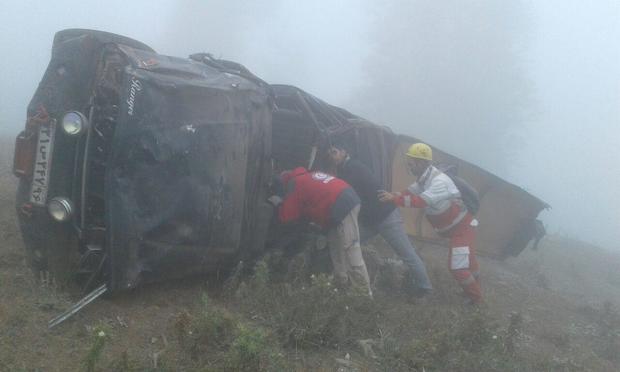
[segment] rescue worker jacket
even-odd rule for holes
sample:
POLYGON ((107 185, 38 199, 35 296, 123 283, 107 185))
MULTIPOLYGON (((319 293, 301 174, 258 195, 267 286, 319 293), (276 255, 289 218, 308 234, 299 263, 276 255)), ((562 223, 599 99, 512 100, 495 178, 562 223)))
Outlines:
POLYGON ((389 203, 382 203, 378 198, 378 192, 383 189, 380 181, 373 173, 370 168, 360 161, 348 157, 338 168, 338 177, 347 182, 357 193, 361 200, 361 207, 359 217, 359 222, 363 225, 369 227, 375 226, 382 222, 388 215, 393 212, 396 206, 389 203))
POLYGON ((447 233, 468 215, 467 210, 461 198, 460 192, 450 177, 431 165, 426 170, 418 179, 415 183, 409 186, 407 190, 403 191, 393 202, 397 205, 407 207, 424 208, 425 214, 428 220, 438 233, 443 234, 447 233))
POLYGON ((322 172, 310 172, 301 166, 281 176, 286 193, 278 211, 279 220, 283 223, 287 223, 302 219, 306 219, 326 229, 338 226, 351 211, 355 207, 360 204, 360 199, 352 187, 343 180, 322 172))

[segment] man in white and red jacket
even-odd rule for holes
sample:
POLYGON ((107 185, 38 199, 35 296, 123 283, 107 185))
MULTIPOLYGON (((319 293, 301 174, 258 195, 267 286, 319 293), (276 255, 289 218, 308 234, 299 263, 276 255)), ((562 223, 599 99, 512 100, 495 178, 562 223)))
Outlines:
POLYGON ((439 235, 450 238, 450 251, 449 258, 450 270, 472 303, 480 303, 482 299, 479 277, 479 265, 476 258, 474 244, 478 222, 467 209, 461 198, 461 194, 451 178, 432 165, 432 150, 428 145, 421 143, 411 145, 406 155, 409 168, 412 174, 417 177, 417 181, 406 190, 401 192, 379 192, 379 199, 384 202, 392 202, 397 205, 403 207, 424 208, 426 217, 439 235))
POLYGON ((309 171, 301 166, 281 175, 281 180, 284 186, 285 194, 281 202, 275 197, 271 197, 270 201, 278 207, 278 216, 281 223, 287 223, 305 219, 318 225, 326 231, 335 278, 342 285, 351 284, 366 291, 372 296, 367 268, 361 252, 358 219, 360 207, 360 199, 352 187, 340 179, 322 172, 309 171))

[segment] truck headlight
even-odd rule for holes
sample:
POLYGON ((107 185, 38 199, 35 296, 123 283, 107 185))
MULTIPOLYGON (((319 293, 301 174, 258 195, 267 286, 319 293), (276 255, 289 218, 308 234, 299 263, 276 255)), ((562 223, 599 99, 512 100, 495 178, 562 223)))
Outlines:
POLYGON ((88 130, 89 125, 88 120, 85 115, 77 111, 71 111, 66 113, 63 117, 62 122, 62 127, 65 133, 71 136, 76 136, 80 135, 84 133, 88 130))
POLYGON ((51 217, 55 220, 59 222, 64 222, 68 220, 72 217, 74 209, 73 204, 69 199, 61 197, 55 197, 48 202, 48 211, 51 217))

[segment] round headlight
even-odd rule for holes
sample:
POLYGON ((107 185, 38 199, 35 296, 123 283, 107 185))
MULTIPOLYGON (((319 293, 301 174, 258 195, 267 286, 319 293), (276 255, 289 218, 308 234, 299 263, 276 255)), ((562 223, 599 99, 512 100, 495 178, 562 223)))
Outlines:
POLYGON ((62 127, 65 133, 72 136, 76 136, 82 134, 86 132, 88 128, 88 119, 81 113, 76 111, 72 111, 65 114, 62 120, 62 127))
POLYGON ((68 220, 72 217, 73 213, 73 206, 72 202, 68 199, 60 197, 55 197, 48 202, 48 211, 51 217, 55 220, 59 222, 63 222, 68 220))

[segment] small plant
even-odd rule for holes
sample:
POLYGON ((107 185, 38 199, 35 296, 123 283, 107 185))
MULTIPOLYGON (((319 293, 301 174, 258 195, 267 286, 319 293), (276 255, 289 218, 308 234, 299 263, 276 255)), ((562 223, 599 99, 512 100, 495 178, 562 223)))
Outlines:
POLYGON ((286 363, 283 354, 271 345, 268 336, 262 329, 240 324, 237 329, 237 334, 235 339, 232 343, 225 357, 227 370, 254 372, 255 371, 279 371, 286 370, 286 363))
POLYGON ((118 372, 136 372, 144 370, 139 365, 136 361, 131 359, 127 351, 123 351, 118 359, 112 362, 107 370, 112 370, 118 372))
POLYGON ((312 275, 308 278, 299 278, 292 283, 273 282, 268 263, 264 260, 258 262, 251 277, 239 285, 236 297, 239 307, 252 318, 273 329, 283 344, 301 348, 330 346, 353 345, 357 340, 376 337, 378 333, 378 321, 380 314, 378 305, 366 295, 353 290, 344 290, 335 286, 331 277, 325 274, 312 275))
POLYGON ((456 335, 458 341, 468 352, 479 352, 493 340, 493 336, 497 334, 497 327, 493 324, 491 322, 487 313, 479 309, 477 309, 471 313, 466 315, 456 335))
POLYGON ((601 341, 601 345, 599 348, 599 352, 601 356, 610 361, 616 363, 620 362, 620 314, 614 307, 610 301, 605 301, 600 312, 598 322, 599 330, 599 341, 601 341))
POLYGON ((202 310, 194 321, 193 328, 189 333, 189 347, 194 357, 200 356, 208 349, 222 350, 227 348, 234 338, 237 322, 231 314, 224 310, 211 305, 207 295, 203 293, 202 300, 202 310))
POLYGON ((259 330, 248 328, 240 324, 237 330, 237 335, 232 344, 227 354, 228 359, 227 363, 231 370, 242 371, 254 371, 259 370, 260 365, 260 361, 262 354, 266 348, 265 337, 264 333, 259 330))
POLYGON ((270 274, 268 265, 265 260, 261 260, 255 265, 253 275, 246 281, 240 283, 234 297, 247 309, 255 315, 257 313, 265 313, 271 311, 278 301, 278 297, 274 290, 270 284, 270 274))
POLYGON ((252 277, 252 282, 254 289, 261 291, 268 289, 269 284, 270 280, 270 276, 269 267, 266 261, 262 260, 256 264, 253 279, 252 277))
POLYGON ((92 338, 91 339, 91 345, 87 355, 83 361, 84 369, 85 371, 90 372, 96 371, 94 370, 101 357, 102 352, 105 346, 107 336, 105 331, 102 328, 98 327, 94 329, 92 338))
POLYGON ((187 346, 188 335, 190 335, 192 323, 193 320, 191 315, 187 311, 183 311, 178 314, 175 318, 174 323, 174 328, 177 338, 182 346, 187 346))
MULTIPOLYGON (((199 362, 202 367, 209 371, 278 371, 287 370, 283 355, 277 347, 271 346, 273 341, 263 329, 249 324, 242 323, 223 308, 216 306, 207 295, 203 293, 201 310, 195 317, 186 312, 179 314, 174 324, 181 346, 188 350, 193 359, 199 362)), ((259 275, 265 275, 264 272, 259 271, 259 275)))
POLYGON ((483 310, 477 309, 470 312, 454 312, 450 314, 435 314, 435 318, 444 315, 450 316, 449 324, 440 324, 432 319, 434 326, 429 326, 424 330, 420 330, 410 342, 401 345, 390 337, 383 341, 383 347, 380 362, 380 369, 386 371, 487 371, 516 371, 527 370, 522 361, 518 362, 511 353, 507 353, 505 344, 510 337, 516 338, 520 331, 520 322, 519 315, 513 315, 507 329, 502 331, 493 319, 483 310))
POLYGON ((239 286, 241 282, 243 274, 244 266, 244 261, 239 261, 235 268, 231 273, 229 277, 225 281, 223 287, 223 292, 226 297, 233 297, 239 286))
POLYGON ((523 318, 521 314, 517 312, 511 312, 509 319, 509 324, 507 329, 505 333, 504 342, 505 350, 509 353, 513 354, 515 352, 517 340, 521 332, 522 322, 523 324, 523 318))

